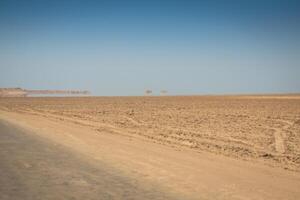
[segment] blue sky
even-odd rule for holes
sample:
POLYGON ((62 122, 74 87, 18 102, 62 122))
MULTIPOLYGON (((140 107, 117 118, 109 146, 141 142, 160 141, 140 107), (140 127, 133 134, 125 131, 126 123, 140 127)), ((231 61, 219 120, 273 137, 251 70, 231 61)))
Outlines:
POLYGON ((232 1, 95 1, 2 1, 0 3, 0 87, 21 87, 31 89, 89 89, 96 95, 141 95, 145 89, 152 89, 158 93, 161 89, 169 90, 171 94, 221 94, 244 93, 271 93, 300 92, 300 5, 299 1, 232 1))

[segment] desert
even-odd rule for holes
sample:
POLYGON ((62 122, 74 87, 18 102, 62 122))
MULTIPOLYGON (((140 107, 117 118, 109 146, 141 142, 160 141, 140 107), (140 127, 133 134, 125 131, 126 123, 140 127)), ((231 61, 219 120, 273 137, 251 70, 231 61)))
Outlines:
POLYGON ((247 96, 187 96, 113 97, 68 97, 0 98, 0 115, 2 119, 36 131, 34 135, 59 144, 75 151, 108 163, 108 165, 137 180, 146 180, 156 184, 160 184, 162 188, 167 187, 166 191, 178 192, 175 196, 183 195, 185 199, 247 199, 282 199, 296 199, 300 196, 297 190, 300 182, 300 99, 298 95, 251 95, 247 96), (283 184, 289 189, 281 189, 271 194, 267 188, 276 188, 283 184), (252 187, 258 187, 262 191, 251 194, 252 187), (240 173, 237 179, 235 172, 240 173), (200 186, 208 188, 203 190, 200 186), (69 128, 79 127, 74 130, 69 128), (244 179, 249 181, 244 183, 244 179), (215 192, 209 191, 215 189, 215 192))
POLYGON ((18 1, 0 0, 0 200, 300 200, 300 1, 290 0, 255 1, 168 0, 92 1, 84 0, 18 1))
POLYGON ((282 97, 255 96, 251 97, 235 96, 227 96, 179 97, 117 97, 57 98, 27 98, 1 99, 1 109, 13 112, 30 114, 64 121, 68 121, 90 127, 100 132, 104 131, 131 137, 135 137, 166 145, 189 148, 198 151, 206 151, 240 159, 251 160, 292 170, 299 171, 300 163, 300 121, 300 96, 282 97))

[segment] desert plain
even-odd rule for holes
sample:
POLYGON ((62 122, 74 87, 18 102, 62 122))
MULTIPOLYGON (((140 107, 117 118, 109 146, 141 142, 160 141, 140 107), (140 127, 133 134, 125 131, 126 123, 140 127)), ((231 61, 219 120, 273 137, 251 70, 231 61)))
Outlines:
MULTIPOLYGON (((154 196, 141 196, 137 195, 121 196, 118 192, 109 194, 104 198, 81 196, 86 199, 166 199, 231 199, 300 199, 300 95, 241 95, 239 96, 174 96, 154 97, 52 97, 0 98, 0 119, 8 123, 28 131, 30 136, 61 146, 76 155, 81 157, 82 162, 87 162, 94 166, 98 166, 100 162, 117 173, 129 178, 134 184, 149 188, 159 187, 162 193, 156 192, 154 196)), ((78 180, 69 184, 78 184, 92 193, 97 187, 90 180, 83 180, 87 177, 83 176, 78 180)), ((72 197, 62 195, 53 199, 67 199, 72 197)), ((113 186, 114 188, 125 187, 121 183, 113 186)), ((36 165, 24 163, 25 168, 36 165)), ((88 171, 92 177, 94 171, 88 171)))

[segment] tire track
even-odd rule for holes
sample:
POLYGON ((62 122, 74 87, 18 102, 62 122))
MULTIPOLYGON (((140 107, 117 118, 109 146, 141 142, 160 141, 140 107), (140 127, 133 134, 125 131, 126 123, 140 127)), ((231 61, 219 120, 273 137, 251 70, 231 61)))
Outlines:
POLYGON ((285 149, 285 139, 286 135, 284 131, 286 130, 293 125, 293 123, 289 121, 285 120, 281 120, 279 119, 275 121, 281 122, 287 124, 280 128, 272 128, 275 132, 274 131, 275 144, 275 148, 278 153, 283 154, 284 154, 286 150, 285 149))

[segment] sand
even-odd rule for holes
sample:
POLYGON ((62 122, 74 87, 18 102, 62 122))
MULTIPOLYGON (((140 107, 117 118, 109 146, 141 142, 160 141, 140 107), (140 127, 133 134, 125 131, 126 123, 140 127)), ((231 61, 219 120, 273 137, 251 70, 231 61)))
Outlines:
POLYGON ((0 115, 2 119, 34 131, 36 135, 61 144, 74 151, 106 163, 129 177, 157 184, 166 191, 182 195, 189 199, 298 199, 300 182, 299 165, 300 135, 300 100, 296 98, 268 98, 229 96, 208 96, 206 97, 105 97, 73 98, 13 98, 0 100, 0 115))

